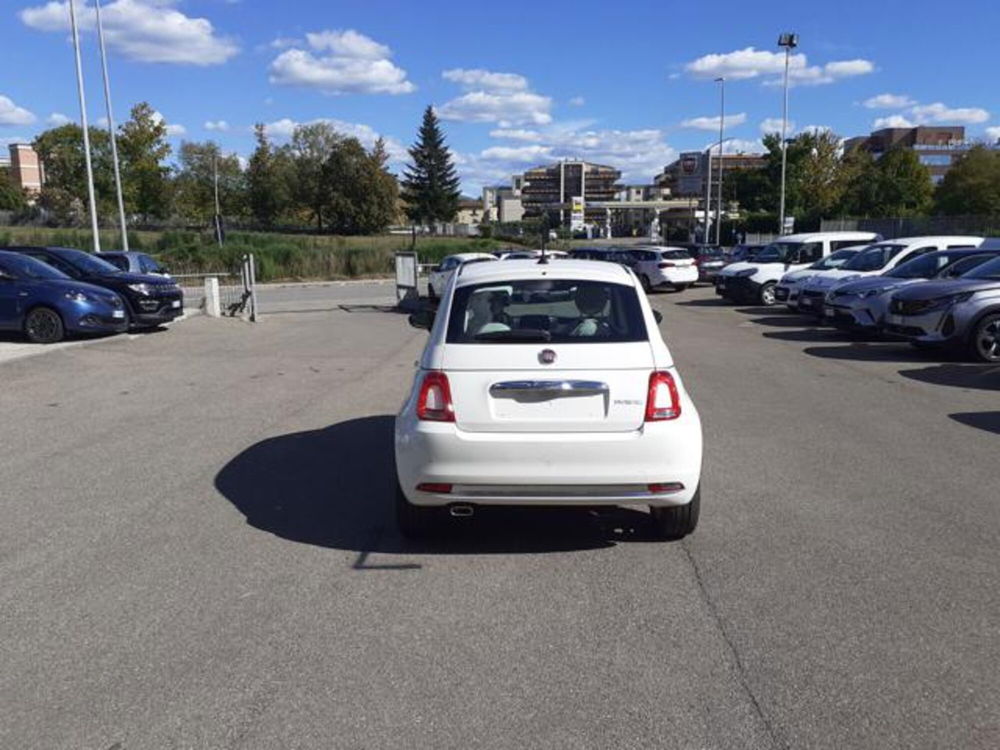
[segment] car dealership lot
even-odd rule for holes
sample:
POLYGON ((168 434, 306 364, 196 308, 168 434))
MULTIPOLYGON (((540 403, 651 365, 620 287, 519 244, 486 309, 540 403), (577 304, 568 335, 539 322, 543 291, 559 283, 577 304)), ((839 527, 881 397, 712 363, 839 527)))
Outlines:
POLYGON ((1000 744, 1000 580, 996 459, 1000 441, 1000 368, 967 364, 903 345, 851 340, 788 313, 721 304, 709 288, 654 295, 666 336, 705 426, 702 523, 683 543, 656 542, 638 511, 602 514, 505 511, 480 516, 443 541, 415 544, 401 540, 392 519, 391 426, 426 334, 387 311, 392 285, 327 287, 326 297, 282 291, 282 311, 253 324, 197 316, 167 331, 120 341, 98 341, 0 365, 2 376, 0 574, 0 747, 596 747, 994 747, 1000 744))

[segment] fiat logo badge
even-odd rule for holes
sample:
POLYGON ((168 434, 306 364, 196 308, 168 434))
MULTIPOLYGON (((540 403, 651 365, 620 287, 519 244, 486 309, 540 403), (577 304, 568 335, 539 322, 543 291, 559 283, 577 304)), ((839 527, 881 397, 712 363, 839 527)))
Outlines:
POLYGON ((543 364, 553 364, 556 360, 556 354, 553 350, 549 349, 545 349, 540 352, 539 357, 539 361, 543 364))

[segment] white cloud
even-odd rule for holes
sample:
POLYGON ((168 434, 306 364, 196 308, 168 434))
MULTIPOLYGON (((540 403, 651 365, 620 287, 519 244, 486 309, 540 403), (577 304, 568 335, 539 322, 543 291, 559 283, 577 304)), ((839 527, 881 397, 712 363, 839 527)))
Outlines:
POLYGON ((59 127, 68 124, 73 121, 69 117, 61 113, 55 112, 46 117, 46 123, 52 127, 59 127))
POLYGON ((279 85, 302 86, 314 88, 326 94, 403 94, 413 92, 416 87, 408 80, 406 71, 398 67, 390 60, 391 49, 354 30, 340 31, 323 31, 305 34, 310 50, 294 47, 279 54, 270 64, 269 82, 279 85))
POLYGON ((992 142, 1000 142, 1000 126, 993 126, 985 129, 985 134, 988 140, 992 142))
POLYGON ((469 92, 449 101, 436 110, 438 114, 444 120, 471 122, 491 122, 515 124, 524 123, 543 125, 553 121, 549 111, 551 107, 551 98, 530 92, 497 93, 484 91, 469 92))
POLYGON ((26 109, 15 104, 8 96, 0 95, 0 126, 21 125, 28 125, 34 123, 37 118, 33 113, 26 109))
POLYGON ((528 82, 526 78, 518 74, 493 72, 481 69, 451 69, 442 72, 442 77, 446 80, 457 83, 467 90, 482 90, 494 92, 528 91, 528 82))
MULTIPOLYGON (((785 68, 785 53, 747 48, 727 53, 706 55, 686 64, 683 69, 692 77, 706 79, 721 77, 734 80, 764 77, 767 85, 777 85, 782 82, 785 68)), ((867 74, 874 71, 874 64, 868 60, 860 59, 829 62, 821 66, 808 64, 806 54, 799 53, 789 56, 789 84, 808 85, 828 84, 843 78, 867 74)))
MULTIPOLYGON (((169 137, 179 137, 187 134, 187 129, 182 125, 178 124, 174 124, 167 122, 165 117, 158 111, 154 111, 152 118, 157 122, 165 124, 166 135, 169 137)), ((107 119, 102 117, 103 124, 98 120, 102 127, 107 127, 107 119)))
MULTIPOLYGON (((762 75, 783 74, 785 57, 783 53, 756 49, 752 46, 744 49, 722 54, 708 54, 684 65, 685 71, 697 78, 714 78, 722 76, 731 79, 743 79, 752 78, 762 75)), ((795 54, 790 57, 790 69, 802 68, 806 67, 806 58, 804 54, 795 54)))
MULTIPOLYGON (((286 140, 291 138, 296 127, 303 125, 310 125, 320 123, 327 123, 340 133, 357 138, 365 148, 372 148, 380 136, 376 130, 367 124, 346 122, 342 120, 327 118, 320 118, 301 122, 288 118, 283 118, 265 124, 265 132, 271 138, 278 140, 286 140)), ((382 135, 391 163, 400 164, 408 158, 407 150, 400 141, 389 136, 382 135)))
POLYGON ((207 121, 203 124, 205 129, 211 131, 216 131, 225 132, 229 130, 230 126, 228 122, 224 120, 218 120, 216 121, 207 121))
MULTIPOLYGON (((719 129, 720 125, 720 120, 719 116, 704 116, 700 117, 690 118, 681 122, 681 127, 694 129, 715 131, 719 129)), ((725 116, 725 124, 726 128, 737 126, 742 124, 746 121, 747 117, 746 113, 738 113, 725 116)))
MULTIPOLYGON (((760 123, 759 127, 761 134, 776 133, 780 133, 782 129, 782 118, 767 118, 760 123)), ((786 132, 793 132, 795 128, 795 123, 792 121, 788 121, 786 132)))
POLYGON ((876 130, 884 128, 909 128, 914 127, 915 123, 903 116, 898 114, 874 119, 871 129, 876 130))
MULTIPOLYGON (((217 35, 211 22, 204 18, 192 18, 176 9, 177 0, 113 0, 102 7, 102 18, 106 41, 109 47, 130 59, 143 62, 209 65, 224 63, 239 52, 239 46, 231 39, 217 35)), ((25 8, 18 14, 23 23, 37 31, 64 32, 70 30, 68 3, 60 0, 53 0, 43 5, 25 8)), ((78 19, 81 30, 92 31, 95 27, 95 13, 92 6, 78 5, 78 19)))
POLYGON ((552 122, 551 114, 552 98, 531 91, 527 79, 517 74, 492 72, 480 69, 454 69, 443 71, 442 77, 460 85, 466 92, 435 109, 442 119, 466 122, 496 122, 504 129, 520 124, 546 125, 552 122))
MULTIPOLYGON (((762 140, 730 139, 726 139, 724 146, 724 154, 758 154, 766 151, 763 144, 762 140)), ((714 153, 718 153, 719 147, 717 141, 712 144, 706 144, 702 150, 710 149, 714 153)))
POLYGON ((572 106, 579 107, 585 105, 585 98, 582 96, 574 96, 568 100, 568 104, 572 106))
POLYGON ((634 130, 595 130, 590 128, 591 122, 553 124, 535 132, 538 136, 536 141, 520 146, 491 146, 476 154, 456 153, 455 159, 464 187, 474 192, 477 185, 494 184, 534 165, 547 163, 560 159, 580 159, 614 166, 622 170, 625 182, 650 182, 652 177, 677 157, 677 151, 665 142, 663 132, 656 129, 634 130))
POLYGON ((862 102, 863 106, 869 109, 902 109, 913 106, 917 103, 906 95, 899 95, 888 93, 883 93, 869 98, 862 102))
POLYGON ((517 129, 502 128, 491 130, 489 134, 491 137, 522 141, 537 141, 541 140, 542 135, 538 131, 526 129, 517 129))
POLYGON ((910 109, 910 113, 915 121, 920 124, 924 123, 977 124, 987 121, 990 116, 989 112, 981 108, 950 108, 942 103, 938 102, 932 104, 915 106, 910 109))
POLYGON ((807 125, 801 129, 800 133, 819 134, 828 131, 833 132, 833 129, 831 127, 824 125, 807 125))
POLYGON ((300 39, 293 37, 277 37, 265 46, 266 48, 275 49, 286 49, 297 45, 301 45, 302 41, 300 39))

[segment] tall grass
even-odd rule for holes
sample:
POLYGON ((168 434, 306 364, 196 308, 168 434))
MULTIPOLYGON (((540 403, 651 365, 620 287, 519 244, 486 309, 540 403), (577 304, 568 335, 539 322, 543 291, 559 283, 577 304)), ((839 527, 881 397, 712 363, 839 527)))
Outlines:
MULTIPOLYGON (((397 235, 354 237, 279 234, 248 232, 230 232, 222 248, 217 245, 211 233, 184 231, 129 232, 130 248, 151 253, 174 273, 198 273, 236 270, 245 253, 253 253, 257 263, 258 279, 262 281, 359 278, 393 274, 395 252, 410 249, 411 238, 397 235)), ((0 246, 25 245, 59 246, 91 250, 92 233, 87 230, 10 227, 0 229, 0 246)), ((460 252, 488 252, 502 245, 494 240, 473 238, 417 237, 416 248, 421 263, 439 262, 445 255, 460 252)), ((119 232, 101 230, 101 248, 110 249, 121 248, 119 232)))

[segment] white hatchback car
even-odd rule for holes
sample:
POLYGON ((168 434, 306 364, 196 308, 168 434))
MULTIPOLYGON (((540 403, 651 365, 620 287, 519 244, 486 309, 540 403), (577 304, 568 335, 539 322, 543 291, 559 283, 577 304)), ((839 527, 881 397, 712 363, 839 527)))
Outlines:
POLYGON ((476 263, 486 261, 495 261, 499 259, 495 256, 487 253, 468 252, 450 255, 443 258, 440 264, 430 271, 428 279, 428 295, 431 299, 440 298, 447 282, 455 270, 467 263, 476 263))
POLYGON ((694 259, 685 249, 665 246, 647 246, 628 250, 629 255, 635 260, 632 266, 644 289, 649 292, 659 288, 669 287, 678 291, 688 288, 698 281, 699 271, 694 259))
POLYGON ((657 325, 658 319, 630 270, 611 263, 567 260, 551 263, 524 260, 463 266, 449 282, 437 311, 411 315, 411 325, 431 328, 413 385, 395 423, 395 459, 398 479, 397 516, 405 535, 431 531, 438 517, 472 515, 477 507, 489 505, 583 506, 648 505, 657 530, 666 538, 679 538, 693 531, 699 518, 703 435, 698 412, 686 391, 657 325))

